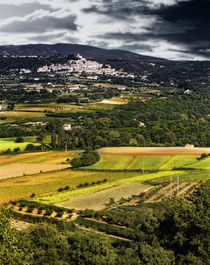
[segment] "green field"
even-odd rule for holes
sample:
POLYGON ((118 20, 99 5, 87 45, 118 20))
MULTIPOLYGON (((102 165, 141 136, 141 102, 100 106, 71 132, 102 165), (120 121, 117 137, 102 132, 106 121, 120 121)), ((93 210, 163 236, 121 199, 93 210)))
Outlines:
POLYGON ((170 170, 178 168, 185 168, 206 169, 210 169, 210 158, 202 159, 204 160, 199 160, 199 156, 144 156, 146 157, 140 156, 120 156, 106 155, 102 155, 100 161, 93 165, 94 166, 87 167, 87 169, 98 170, 146 170, 150 171, 155 170, 170 170))
MULTIPOLYGON (((40 145, 40 144, 36 142, 36 136, 26 136, 28 137, 23 137, 24 141, 23 143, 15 143, 16 137, 6 138, 0 138, 0 151, 5 151, 9 149, 12 151, 16 148, 20 148, 21 151, 25 150, 25 149, 28 144, 32 144, 37 146, 40 145)), ((51 140, 50 137, 50 135, 47 135, 44 140, 45 145, 46 144, 49 144, 51 140)))
POLYGON ((26 146, 29 144, 40 145, 40 144, 29 141, 28 141, 21 143, 15 143, 14 140, 7 138, 1 138, 0 141, 0 151, 5 151, 9 149, 12 151, 16 148, 20 148, 21 151, 25 150, 26 146))

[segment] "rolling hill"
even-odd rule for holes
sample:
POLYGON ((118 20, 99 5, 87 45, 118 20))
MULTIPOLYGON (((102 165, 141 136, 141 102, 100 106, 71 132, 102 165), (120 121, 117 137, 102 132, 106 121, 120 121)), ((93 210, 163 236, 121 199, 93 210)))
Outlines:
POLYGON ((55 44, 51 45, 47 44, 35 44, 23 45, 13 46, 15 45, 0 46, 0 55, 17 56, 34 56, 32 55, 41 56, 50 56, 58 54, 63 55, 73 54, 75 55, 79 54, 87 58, 94 59, 98 59, 98 58, 106 60, 110 59, 117 60, 129 60, 147 62, 166 62, 167 60, 159 58, 147 56, 142 55, 127 51, 123 50, 109 50, 85 45, 73 44, 64 44, 55 44))

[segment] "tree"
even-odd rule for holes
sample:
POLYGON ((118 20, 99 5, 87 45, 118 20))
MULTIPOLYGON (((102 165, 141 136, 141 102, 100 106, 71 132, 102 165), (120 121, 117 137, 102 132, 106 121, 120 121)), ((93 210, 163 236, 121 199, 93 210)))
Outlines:
POLYGON ((43 151, 44 144, 45 134, 42 132, 37 136, 36 141, 41 144, 41 148, 43 151))
POLYGON ((68 260, 70 264, 78 264, 84 265, 82 264, 101 265, 114 265, 117 257, 115 250, 111 244, 110 240, 106 237, 90 233, 82 232, 78 232, 73 234, 69 234, 68 238, 69 246, 70 244, 69 256, 69 260, 68 260))
POLYGON ((10 226, 10 222, 11 218, 9 210, 4 207, 4 206, 0 208, 0 264, 3 265, 28 265, 30 264, 31 256, 28 254, 26 249, 21 249, 19 242, 14 230, 12 230, 10 226))
POLYGON ((49 264, 49 265, 53 264, 57 264, 68 265, 67 261, 68 253, 69 246, 65 236, 57 230, 55 226, 49 224, 43 223, 44 224, 37 225, 31 228, 29 232, 29 238, 31 238, 31 246, 33 249, 33 257, 34 261, 33 263, 34 265, 38 264, 43 265, 49 264))

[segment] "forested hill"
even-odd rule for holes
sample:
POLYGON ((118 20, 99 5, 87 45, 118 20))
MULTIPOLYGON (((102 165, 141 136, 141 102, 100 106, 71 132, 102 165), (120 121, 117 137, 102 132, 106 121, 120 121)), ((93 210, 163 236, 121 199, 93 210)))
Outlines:
POLYGON ((163 61, 164 62, 168 60, 159 58, 147 56, 142 55, 127 51, 123 50, 109 50, 85 45, 71 44, 56 44, 52 45, 44 44, 32 44, 30 45, 23 45, 15 46, 11 45, 5 46, 0 46, 0 55, 29 56, 34 56, 32 55, 41 56, 50 56, 58 54, 63 55, 73 54, 75 55, 79 54, 86 58, 107 60, 108 59, 123 60, 127 60, 147 62, 153 62, 157 61, 159 62, 163 61))

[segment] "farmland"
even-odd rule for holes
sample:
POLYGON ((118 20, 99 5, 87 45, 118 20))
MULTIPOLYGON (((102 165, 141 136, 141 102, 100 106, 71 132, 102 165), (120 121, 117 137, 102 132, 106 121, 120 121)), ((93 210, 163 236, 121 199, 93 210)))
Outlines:
MULTIPOLYGON (((108 102, 102 102, 97 104, 97 103, 81 106, 77 105, 65 104, 54 104, 56 103, 48 104, 20 104, 16 106, 17 110, 21 110, 21 112, 16 112, 18 113, 22 113, 22 117, 27 118, 27 115, 24 115, 24 113, 27 113, 29 118, 30 113, 31 112, 23 112, 26 111, 33 111, 31 116, 30 117, 44 117, 44 114, 41 112, 69 112, 73 113, 80 112, 93 112, 97 110, 112 110, 114 106, 108 102)), ((17 118, 17 114, 15 115, 9 114, 9 117, 17 118)))
POLYGON ((16 148, 20 148, 21 151, 23 151, 26 147, 28 144, 41 145, 37 143, 36 144, 34 137, 27 137, 27 139, 25 139, 25 141, 21 143, 17 143, 15 142, 15 138, 0 138, 0 152, 3 151, 5 151, 9 149, 12 151, 16 148))
POLYGON ((70 164, 66 163, 66 159, 71 159, 76 152, 67 153, 63 152, 56 152, 50 151, 52 152, 30 153, 15 155, 2 155, 0 158, 0 179, 4 179, 18 177, 26 175, 35 174, 42 172, 44 172, 64 169, 70 166, 70 164))
POLYGON ((173 156, 177 155, 181 156, 186 155, 200 155, 203 153, 210 153, 210 148, 197 148, 177 147, 117 147, 111 148, 107 147, 109 148, 103 148, 98 151, 102 155, 108 155, 117 156, 115 155, 122 156, 169 156, 173 156))
MULTIPOLYGON (((109 173, 103 172, 78 171, 68 170, 58 170, 60 171, 46 172, 40 173, 31 175, 29 174, 25 176, 16 177, 8 179, 0 180, 0 204, 12 200, 29 197, 33 193, 39 195, 51 193, 55 193, 60 188, 69 185, 72 189, 76 188, 79 184, 87 182, 91 183, 92 182, 102 181, 105 178, 112 182, 120 179, 124 179, 136 176, 140 174, 136 172, 129 173, 125 172, 124 173, 116 172, 109 173)), ((71 192, 77 192, 85 194, 88 188, 80 189, 71 192)), ((91 187, 95 189, 100 189, 102 184, 91 187)), ((35 166, 40 164, 34 164, 35 166)), ((64 195, 64 192, 60 193, 64 195)), ((68 200, 68 193, 67 195, 66 195, 68 200)))
POLYGON ((200 155, 203 153, 210 153, 210 148, 147 148, 123 147, 121 148, 104 148, 99 150, 101 157, 100 161, 88 169, 101 170, 110 170, 108 169, 117 170, 146 170, 150 171, 155 170, 170 170, 178 168, 182 168, 209 169, 210 157, 203 160, 199 160, 200 155))
MULTIPOLYGON (((103 154, 103 149, 100 150, 101 158, 95 165, 75 170, 65 168, 70 168, 70 163, 65 160, 70 160, 82 151, 57 152, 53 151, 47 152, 22 154, 16 155, 2 155, 0 158, 0 173, 1 177, 0 186, 0 202, 28 197, 34 192, 37 196, 33 199, 43 203, 50 204, 65 205, 65 207, 75 207, 85 209, 84 203, 88 200, 87 207, 91 207, 98 209, 112 197, 117 200, 122 197, 126 197, 137 194, 149 186, 158 185, 161 183, 169 183, 172 177, 175 182, 178 176, 180 182, 190 182, 201 181, 209 178, 209 157, 200 160, 200 156, 196 155, 179 155, 169 156, 158 156, 156 150, 152 149, 155 155, 153 156, 150 148, 148 148, 150 156, 141 156, 141 152, 136 155, 139 149, 127 148, 117 150, 120 155, 110 155, 110 149, 108 150, 109 155, 103 154), (70 190, 59 192, 56 190, 70 185, 70 190), (104 203, 98 198, 103 198, 104 203), (106 179, 105 183, 102 182, 106 179)), ((166 150, 167 155, 169 150, 166 150)), ((145 155, 145 148, 143 152, 145 155)), ((192 152, 190 148, 189 152, 192 152)))
MULTIPOLYGON (((8 111, 3 111, 5 112, 0 112, 0 123, 13 122, 15 122, 20 121, 26 119, 33 119, 38 120, 44 117, 45 117, 43 113, 34 112, 30 112, 8 111)), ((27 110, 29 109, 24 109, 27 110)))
POLYGON ((72 208, 83 210, 87 208, 98 210, 105 208, 105 204, 109 203, 110 198, 112 198, 116 201, 120 200, 120 198, 127 198, 132 195, 142 193, 140 192, 146 191, 149 187, 150 186, 139 184, 141 183, 132 182, 134 183, 130 183, 124 184, 114 187, 96 192, 88 195, 84 195, 71 200, 64 201, 56 204, 59 206, 62 206, 72 208))

